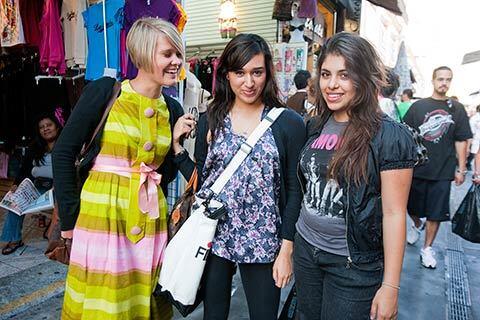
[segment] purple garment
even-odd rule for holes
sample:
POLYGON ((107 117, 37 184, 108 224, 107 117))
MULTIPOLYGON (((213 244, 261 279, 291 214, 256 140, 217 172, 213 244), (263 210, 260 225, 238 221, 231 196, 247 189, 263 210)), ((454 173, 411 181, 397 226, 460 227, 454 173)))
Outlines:
MULTIPOLYGON (((161 18, 172 23, 178 21, 179 10, 173 0, 126 0, 124 8, 124 28, 127 34, 136 20, 143 17, 152 17, 161 18)), ((128 62, 126 78, 131 79, 135 78, 138 72, 137 68, 133 65, 129 56, 128 62)))
POLYGON ((47 70, 50 75, 57 74, 63 75, 66 71, 65 55, 61 23, 60 18, 59 4, 58 0, 46 0, 44 4, 43 15, 40 24, 41 39, 40 48, 40 64, 43 72, 47 70))
POLYGON ((317 1, 315 0, 300 0, 300 5, 298 13, 298 17, 301 18, 314 18, 316 17, 318 12, 317 9, 317 1))
MULTIPOLYGON (((271 128, 270 127, 255 145, 252 151, 233 175, 219 195, 219 199, 226 205, 227 215, 219 221, 212 246, 212 253, 218 256, 237 263, 269 263, 274 261, 280 247, 280 238, 279 234, 281 222, 278 204, 280 192, 280 163, 279 154, 271 128)), ((209 149, 203 171, 204 182, 199 193, 199 197, 207 197, 211 191, 210 188, 232 158, 246 138, 233 132, 229 115, 224 122, 224 129, 219 131, 209 149)), ((267 114, 268 108, 264 108, 263 117, 267 114)))
POLYGON ((162 93, 176 99, 177 97, 178 99, 178 90, 176 86, 171 86, 173 87, 163 87, 162 89, 162 93))

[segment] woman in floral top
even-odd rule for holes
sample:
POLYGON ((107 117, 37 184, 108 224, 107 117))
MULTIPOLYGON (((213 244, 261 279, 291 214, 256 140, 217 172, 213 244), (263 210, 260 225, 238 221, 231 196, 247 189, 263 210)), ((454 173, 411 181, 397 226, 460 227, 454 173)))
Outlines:
MULTIPOLYGON (((301 117, 291 110, 285 110, 261 138, 222 191, 219 197, 228 209, 227 215, 219 222, 205 270, 205 282, 204 319, 228 319, 232 278, 238 264, 246 295, 251 319, 274 320, 277 316, 281 288, 289 282, 292 274, 292 243, 301 200, 301 191, 296 174, 299 150, 305 139, 305 128, 301 117)), ((192 115, 187 114, 178 121, 174 129, 173 146, 176 155, 175 160, 184 176, 188 178, 196 165, 202 184, 198 194, 205 198, 210 192, 210 188, 242 144, 271 109, 284 106, 278 99, 271 53, 265 39, 253 34, 241 34, 234 38, 226 47, 221 57, 216 76, 215 96, 206 114, 199 119, 195 153, 195 165, 179 142, 196 125, 192 115)))

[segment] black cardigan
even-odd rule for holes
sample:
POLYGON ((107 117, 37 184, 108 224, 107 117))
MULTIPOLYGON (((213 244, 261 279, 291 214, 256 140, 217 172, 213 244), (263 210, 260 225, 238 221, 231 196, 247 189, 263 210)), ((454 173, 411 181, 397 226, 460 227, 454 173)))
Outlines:
MULTIPOLYGON (((293 240, 295 232, 295 224, 298 217, 303 196, 297 175, 297 170, 299 155, 300 151, 304 144, 306 139, 306 129, 302 118, 294 111, 286 109, 272 125, 272 130, 280 158, 281 178, 281 188, 280 193, 279 206, 282 224, 280 235, 283 239, 293 240)), ((207 135, 208 131, 208 126, 206 114, 203 114, 199 119, 197 136, 194 155, 196 160, 197 171, 199 174, 199 186, 201 186, 201 176, 208 151, 207 135)), ((174 161, 183 175, 188 180, 192 173, 195 165, 186 152, 176 157, 174 161)))
MULTIPOLYGON (((104 112, 111 95, 115 79, 104 77, 90 83, 85 87, 79 100, 61 133, 54 147, 52 156, 55 194, 59 210, 59 216, 62 231, 70 230, 74 228, 79 212, 82 180, 86 178, 95 158, 100 151, 100 145, 103 129, 98 133, 84 158, 79 179, 75 165, 75 161, 84 143, 89 141, 104 112)), ((176 167, 173 163, 173 151, 171 148, 163 163, 157 171, 162 175, 161 186, 166 197, 167 195, 167 185, 176 177, 177 171, 176 167)), ((183 109, 177 101, 170 97, 164 96, 170 115, 170 125, 172 130, 178 118, 183 115, 183 109)))

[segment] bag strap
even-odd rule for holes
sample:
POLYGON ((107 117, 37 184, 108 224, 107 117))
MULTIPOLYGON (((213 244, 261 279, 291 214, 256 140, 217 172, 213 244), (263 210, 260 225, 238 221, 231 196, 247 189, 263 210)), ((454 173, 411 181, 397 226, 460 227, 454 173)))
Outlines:
POLYGON ((110 111, 119 95, 121 88, 121 83, 117 81, 116 81, 113 87, 112 92, 112 93, 105 109, 101 119, 99 122, 92 135, 89 142, 83 145, 80 154, 80 158, 85 154, 92 144, 95 138, 103 126, 110 111))
POLYGON ((275 121, 286 108, 272 108, 269 112, 261 122, 254 130, 247 139, 240 147, 240 148, 231 160, 225 169, 217 179, 210 189, 214 194, 218 195, 235 172, 251 152, 254 146, 268 129, 275 121))
POLYGON ((194 170, 186 186, 185 190, 188 190, 192 188, 195 193, 197 190, 198 178, 197 169, 195 165, 194 170))

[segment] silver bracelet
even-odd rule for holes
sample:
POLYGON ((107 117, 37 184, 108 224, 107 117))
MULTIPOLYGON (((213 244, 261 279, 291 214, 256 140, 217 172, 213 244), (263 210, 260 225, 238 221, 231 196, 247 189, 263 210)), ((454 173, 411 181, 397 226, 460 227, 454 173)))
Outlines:
POLYGON ((399 290, 400 290, 400 286, 394 285, 386 282, 382 282, 382 285, 393 288, 399 290))

